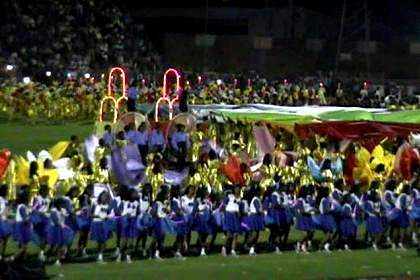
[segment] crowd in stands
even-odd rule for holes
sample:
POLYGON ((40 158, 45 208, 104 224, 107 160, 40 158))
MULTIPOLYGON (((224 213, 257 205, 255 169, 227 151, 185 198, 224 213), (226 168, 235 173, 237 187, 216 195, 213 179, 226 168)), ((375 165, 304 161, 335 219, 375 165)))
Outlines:
POLYGON ((126 10, 126 9, 114 1, 107 0, 101 1, 67 1, 51 0, 43 1, 43 5, 34 2, 5 0, 0 5, 7 12, 0 19, 0 63, 14 65, 16 70, 22 76, 34 76, 40 79, 45 78, 45 71, 52 71, 52 77, 65 77, 69 73, 82 76, 86 72, 90 73, 104 69, 111 65, 119 64, 138 71, 153 71, 160 58, 153 49, 144 29, 144 25, 134 20, 126 10))

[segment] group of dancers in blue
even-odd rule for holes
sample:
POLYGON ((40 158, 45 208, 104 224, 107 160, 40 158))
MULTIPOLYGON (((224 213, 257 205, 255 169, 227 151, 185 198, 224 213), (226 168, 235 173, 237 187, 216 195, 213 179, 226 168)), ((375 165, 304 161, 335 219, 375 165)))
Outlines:
POLYGON ((241 250, 254 257, 258 250, 268 250, 280 253, 287 249, 289 234, 293 228, 304 233, 303 239, 298 241, 295 247, 297 252, 307 253, 315 249, 313 242, 315 231, 321 231, 324 237, 316 248, 329 252, 334 248, 350 251, 355 245, 356 238, 364 233, 364 241, 375 250, 385 247, 387 243, 394 248, 404 250, 406 245, 417 242, 417 227, 420 222, 420 191, 407 183, 398 194, 394 190, 396 185, 386 184, 384 192, 372 187, 363 193, 355 187, 351 192, 342 190, 342 182, 336 181, 333 188, 324 184, 301 186, 297 192, 294 185, 276 180, 274 185, 263 190, 257 183, 247 187, 225 186, 223 194, 214 193, 209 187, 186 187, 162 185, 154 198, 150 184, 145 184, 137 189, 120 186, 114 192, 104 191, 94 196, 94 185, 88 185, 80 196, 76 187, 72 188, 65 196, 50 198, 48 186, 42 184, 34 200, 22 187, 14 206, 7 202, 8 186, 3 184, 0 189, 0 236, 1 246, 0 257, 5 258, 26 258, 29 242, 39 246, 39 259, 53 261, 59 266, 63 260, 70 258, 69 249, 76 243, 78 255, 87 257, 86 248, 89 240, 97 243, 97 261, 104 264, 104 251, 112 238, 116 238, 115 260, 119 262, 124 260, 130 263, 135 252, 141 251, 145 257, 160 259, 167 235, 174 236, 173 253, 176 258, 183 259, 185 254, 192 254, 190 248, 192 233, 196 232, 199 255, 204 256, 212 250, 218 234, 225 236, 221 254, 237 256, 241 250), (18 251, 12 256, 6 256, 6 248, 9 237, 18 243, 18 251), (265 230, 269 232, 267 249, 260 245, 260 234, 265 230), (241 247, 238 238, 243 235, 241 247))

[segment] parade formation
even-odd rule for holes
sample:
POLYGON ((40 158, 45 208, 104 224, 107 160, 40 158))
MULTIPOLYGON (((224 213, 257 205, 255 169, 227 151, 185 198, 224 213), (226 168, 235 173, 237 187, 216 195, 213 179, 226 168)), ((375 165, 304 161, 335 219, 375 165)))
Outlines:
MULTIPOLYGON (((277 254, 291 250, 304 254, 317 250, 325 251, 362 249, 379 251, 385 248, 402 250, 418 244, 418 226, 420 222, 420 134, 420 126, 397 123, 374 122, 343 131, 344 127, 354 125, 359 119, 343 120, 340 129, 333 126, 336 119, 307 120, 302 123, 273 122, 263 116, 250 120, 245 112, 232 119, 224 114, 217 114, 206 106, 199 114, 187 105, 222 104, 239 105, 257 103, 272 104, 272 109, 285 110, 281 105, 297 106, 312 111, 327 110, 321 105, 343 105, 346 100, 339 85, 335 94, 326 94, 324 83, 333 88, 333 82, 323 81, 274 83, 256 79, 241 88, 236 79, 229 82, 204 80, 201 76, 194 84, 182 77, 180 70, 172 69, 173 77, 165 77, 160 89, 148 87, 145 83, 130 86, 123 68, 113 68, 101 83, 87 78, 80 85, 69 84, 76 96, 55 93, 59 88, 41 86, 33 84, 10 87, 0 100, 1 109, 12 118, 19 114, 29 117, 41 116, 54 119, 78 117, 96 119, 95 131, 84 140, 74 135, 35 155, 31 150, 25 155, 12 154, 6 149, 0 153, 0 258, 7 260, 26 259, 29 244, 36 245, 39 259, 59 265, 76 257, 88 257, 86 249, 90 241, 98 245, 94 253, 98 262, 113 261, 131 263, 133 258, 183 258, 219 253, 225 256, 237 257, 244 253, 254 256, 261 252, 273 252, 277 254), (5 253, 10 240, 16 241, 18 248, 12 255, 5 253), (303 233, 303 238, 293 245, 289 243, 290 234, 303 233), (223 237, 223 245, 220 249, 214 244, 218 237, 223 237), (144 111, 137 108, 148 103, 152 109, 144 111), (111 246, 114 252, 111 256, 104 251, 111 246), (170 247, 165 247, 165 240, 174 240, 170 247), (31 88, 29 95, 16 94, 31 88), (315 232, 321 232, 322 240, 315 238, 315 232)), ((408 106, 416 112, 415 102, 401 98, 393 104, 378 90, 369 91, 369 84, 360 84, 359 107, 373 107, 363 101, 378 102, 378 107, 408 106)), ((384 115, 390 111, 378 111, 384 115)))

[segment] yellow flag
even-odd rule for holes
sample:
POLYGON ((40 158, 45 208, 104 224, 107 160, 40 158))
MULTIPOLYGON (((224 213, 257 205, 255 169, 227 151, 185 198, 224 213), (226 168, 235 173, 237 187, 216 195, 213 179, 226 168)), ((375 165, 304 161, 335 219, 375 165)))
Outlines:
POLYGON ((60 141, 49 149, 49 152, 54 162, 55 161, 59 159, 60 159, 68 147, 70 143, 69 141, 60 141))

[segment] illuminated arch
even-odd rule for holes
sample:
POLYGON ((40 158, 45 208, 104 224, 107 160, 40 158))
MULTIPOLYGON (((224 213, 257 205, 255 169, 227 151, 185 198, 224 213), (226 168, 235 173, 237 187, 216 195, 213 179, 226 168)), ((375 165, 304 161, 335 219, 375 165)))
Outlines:
POLYGON ((157 100, 155 107, 155 121, 158 122, 159 120, 159 107, 161 102, 166 102, 168 103, 169 111, 169 119, 171 120, 173 117, 173 111, 174 105, 179 99, 179 92, 181 89, 181 76, 177 70, 172 68, 170 68, 165 71, 163 82, 162 93, 161 97, 157 100), (176 95, 172 100, 170 97, 167 91, 167 79, 169 74, 173 74, 175 76, 176 80, 176 95))
POLYGON ((103 122, 103 107, 106 100, 111 100, 113 104, 114 108, 114 112, 113 123, 117 123, 116 122, 118 118, 119 111, 123 101, 125 101, 128 99, 127 94, 127 84, 126 82, 127 80, 125 71, 120 67, 113 67, 109 72, 108 76, 107 91, 106 96, 102 99, 100 108, 99 117, 100 122, 103 122), (112 89, 112 82, 116 72, 122 79, 122 96, 117 99, 115 99, 115 95, 112 89))
POLYGON ((105 103, 107 100, 111 100, 114 108, 113 113, 113 123, 115 123, 117 122, 118 114, 118 107, 117 102, 113 96, 106 96, 101 100, 99 114, 100 122, 103 122, 103 107, 105 103))

